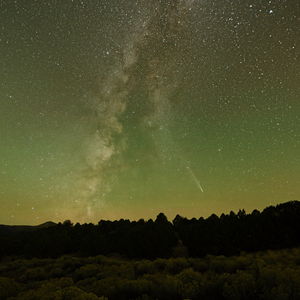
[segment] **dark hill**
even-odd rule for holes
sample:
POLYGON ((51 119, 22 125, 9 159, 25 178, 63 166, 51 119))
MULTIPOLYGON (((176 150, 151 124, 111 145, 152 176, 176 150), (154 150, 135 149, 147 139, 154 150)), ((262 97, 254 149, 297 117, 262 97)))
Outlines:
POLYGON ((28 231, 32 231, 44 228, 48 228, 54 226, 58 225, 57 224, 51 221, 49 221, 42 224, 34 226, 28 225, 1 225, 0 223, 0 234, 5 233, 12 233, 28 231))
POLYGON ((40 228, 47 228, 52 227, 57 225, 58 224, 51 221, 49 221, 44 223, 43 223, 35 227, 40 228))

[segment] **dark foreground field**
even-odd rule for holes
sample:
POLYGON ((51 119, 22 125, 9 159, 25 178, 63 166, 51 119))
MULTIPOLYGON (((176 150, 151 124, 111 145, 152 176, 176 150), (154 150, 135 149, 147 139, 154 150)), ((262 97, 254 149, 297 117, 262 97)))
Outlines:
POLYGON ((127 260, 102 256, 88 257, 79 257, 65 256, 54 259, 19 259, 15 260, 6 258, 0 265, 0 299, 37 299, 80 299, 84 300, 103 299, 168 299, 172 300, 181 299, 268 299, 272 300, 295 299, 300 299, 300 248, 282 250, 266 251, 232 257, 216 256, 207 256, 203 258, 176 258, 149 260, 127 260))

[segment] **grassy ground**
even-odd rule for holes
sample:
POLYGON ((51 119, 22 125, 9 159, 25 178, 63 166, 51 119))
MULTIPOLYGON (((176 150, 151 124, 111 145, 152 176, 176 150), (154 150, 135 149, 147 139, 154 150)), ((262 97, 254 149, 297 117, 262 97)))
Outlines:
POLYGON ((145 260, 135 261, 100 256, 84 258, 80 257, 65 256, 57 259, 7 259, 0 264, 0 299, 80 299, 85 300, 102 299, 141 299, 145 300, 154 299, 266 299, 274 300, 291 299, 300 299, 300 248, 283 250, 262 252, 231 257, 215 256, 208 256, 202 259, 184 258, 159 259, 152 261, 145 260))

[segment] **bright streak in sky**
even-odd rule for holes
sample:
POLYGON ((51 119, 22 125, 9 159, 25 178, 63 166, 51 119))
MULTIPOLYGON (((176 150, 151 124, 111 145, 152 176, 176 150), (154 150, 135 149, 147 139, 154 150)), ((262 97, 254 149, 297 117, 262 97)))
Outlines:
POLYGON ((204 193, 204 191, 202 187, 200 182, 193 171, 188 165, 186 168, 191 176, 195 183, 202 193, 204 193))

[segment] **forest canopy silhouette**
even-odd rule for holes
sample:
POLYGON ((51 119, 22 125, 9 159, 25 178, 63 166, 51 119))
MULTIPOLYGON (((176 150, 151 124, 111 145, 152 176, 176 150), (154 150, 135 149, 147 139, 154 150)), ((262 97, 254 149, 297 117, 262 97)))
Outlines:
POLYGON ((49 222, 39 226, 0 226, 0 257, 13 256, 47 258, 53 258, 68 254, 81 256, 112 255, 132 259, 149 259, 179 257, 203 257, 207 255, 238 255, 241 251, 251 252, 270 249, 280 249, 300 246, 300 202, 296 200, 274 206, 269 206, 261 212, 255 210, 251 213, 247 214, 244 210, 240 210, 236 213, 232 212, 218 216, 214 214, 207 218, 189 219, 177 215, 171 223, 162 212, 153 220, 147 220, 131 221, 122 219, 117 221, 108 221, 102 220, 97 224, 72 224, 70 220, 57 224, 49 222))

